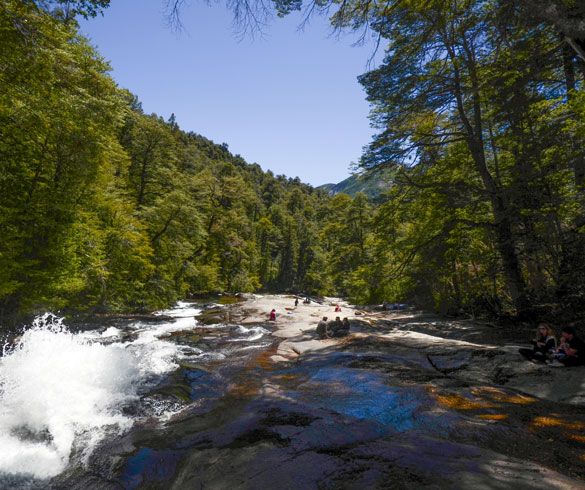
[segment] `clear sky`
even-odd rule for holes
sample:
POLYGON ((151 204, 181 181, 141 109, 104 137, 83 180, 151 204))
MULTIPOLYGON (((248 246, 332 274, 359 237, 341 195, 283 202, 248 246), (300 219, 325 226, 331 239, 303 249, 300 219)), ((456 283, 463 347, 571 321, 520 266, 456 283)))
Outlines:
POLYGON ((166 27, 162 0, 113 0, 103 16, 80 22, 81 30, 113 66, 112 75, 119 85, 137 95, 146 113, 155 113, 167 120, 173 112, 182 130, 196 132, 218 143, 227 143, 231 152, 240 155, 249 163, 257 163, 263 168, 316 186, 326 183, 338 183, 350 175, 349 164, 359 159, 363 146, 368 144, 374 131, 369 126, 369 109, 364 92, 356 77, 365 72, 374 46, 353 47, 356 36, 333 37, 326 18, 316 16, 303 31, 297 31, 301 18, 298 14, 284 19, 275 18, 264 31, 264 35, 241 39, 234 33, 231 13, 221 4, 192 0, 182 13, 183 32, 178 34, 166 27))

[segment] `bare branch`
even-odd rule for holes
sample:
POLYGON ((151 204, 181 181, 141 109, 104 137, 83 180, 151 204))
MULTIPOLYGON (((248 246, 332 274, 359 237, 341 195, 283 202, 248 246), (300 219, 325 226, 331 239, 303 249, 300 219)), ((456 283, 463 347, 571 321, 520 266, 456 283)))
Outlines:
POLYGON ((164 0, 165 10, 165 16, 167 25, 172 31, 179 32, 183 31, 183 25, 181 21, 181 13, 184 6, 189 6, 187 0, 164 0))

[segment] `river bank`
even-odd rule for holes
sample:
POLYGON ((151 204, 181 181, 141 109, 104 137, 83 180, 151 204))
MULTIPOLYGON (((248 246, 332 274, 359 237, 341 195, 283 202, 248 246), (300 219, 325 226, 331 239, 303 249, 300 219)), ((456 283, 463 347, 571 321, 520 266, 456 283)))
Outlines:
POLYGON ((355 307, 338 298, 324 298, 321 303, 300 304, 294 307, 294 296, 278 295, 248 296, 248 301, 234 306, 232 316, 243 323, 255 323, 268 320, 271 309, 276 310, 277 315, 273 335, 282 339, 275 354, 270 359, 275 362, 290 361, 315 353, 348 350, 352 344, 378 344, 381 350, 396 348, 415 349, 426 356, 429 364, 439 372, 466 379, 481 379, 550 401, 581 405, 585 402, 585 367, 560 369, 546 365, 527 362, 517 353, 519 348, 529 346, 529 340, 534 334, 535 327, 528 325, 501 325, 492 322, 467 319, 447 319, 431 313, 410 309, 385 311, 355 307), (349 318, 351 325, 350 336, 343 338, 318 340, 315 330, 317 323, 324 315, 333 320, 337 316, 349 318), (335 305, 340 305, 341 312, 335 313, 335 305))

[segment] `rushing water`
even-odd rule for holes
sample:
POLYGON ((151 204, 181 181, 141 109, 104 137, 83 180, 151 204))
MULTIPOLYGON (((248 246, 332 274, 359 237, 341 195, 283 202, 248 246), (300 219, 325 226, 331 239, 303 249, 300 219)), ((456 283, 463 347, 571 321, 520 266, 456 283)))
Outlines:
MULTIPOLYGON (((158 313, 174 320, 151 324, 136 322, 120 327, 107 326, 87 331, 74 332, 68 329, 63 320, 49 313, 37 318, 31 328, 27 329, 16 343, 5 347, 0 363, 0 488, 17 478, 33 480, 49 478, 58 474, 70 463, 82 464, 104 438, 115 436, 130 429, 143 410, 126 410, 130 406, 143 403, 140 397, 155 386, 182 361, 226 357, 226 349, 201 349, 193 345, 172 341, 173 332, 190 331, 198 326, 194 317, 202 310, 190 303, 181 302, 175 308, 158 313)), ((210 328, 231 332, 227 341, 241 350, 255 347, 249 343, 270 333, 261 327, 250 328, 220 324, 210 328)), ((167 417, 181 405, 176 403, 153 407, 151 402, 149 416, 167 417)))

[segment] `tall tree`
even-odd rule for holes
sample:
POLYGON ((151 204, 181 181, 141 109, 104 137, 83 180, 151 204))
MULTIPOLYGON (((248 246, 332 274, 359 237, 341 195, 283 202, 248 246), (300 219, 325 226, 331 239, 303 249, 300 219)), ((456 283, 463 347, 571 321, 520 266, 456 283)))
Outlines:
MULTIPOLYGON (((520 182, 524 177, 522 165, 508 166, 506 180, 499 176, 501 160, 497 159, 498 148, 491 145, 489 137, 489 111, 498 110, 500 115, 520 106, 526 108, 515 115, 526 114, 531 103, 546 96, 538 87, 530 91, 527 84, 534 80, 533 65, 526 46, 518 53, 513 51, 519 46, 518 37, 530 42, 532 47, 541 51, 552 48, 550 41, 555 36, 545 30, 531 41, 518 29, 504 35, 492 21, 495 14, 493 1, 452 0, 448 2, 431 1, 424 4, 405 2, 388 5, 380 12, 375 27, 389 41, 390 49, 382 67, 361 77, 374 108, 372 119, 383 132, 376 136, 365 161, 366 166, 386 165, 390 162, 408 166, 424 164, 423 156, 460 141, 465 143, 469 155, 468 164, 477 177, 482 192, 490 204, 492 216, 491 224, 509 291, 517 310, 522 312, 528 305, 528 290, 519 253, 521 248, 515 221, 517 210, 512 202, 510 182, 520 182), (485 105, 492 86, 511 76, 507 85, 513 89, 497 93, 504 96, 519 95, 504 106, 485 105), (496 72, 497 63, 511 55, 516 63, 523 62, 516 71, 496 72), (519 78, 523 64, 531 76, 519 78), (506 41, 511 48, 502 50, 501 41, 506 41), (521 100, 531 93, 532 100, 521 100)), ((512 131, 521 127, 519 120, 514 120, 512 131)), ((524 157, 516 160, 531 165, 524 157)))
POLYGON ((84 287, 80 266, 84 252, 75 240, 75 235, 81 224, 95 222, 83 213, 84 205, 93 200, 97 192, 96 182, 108 174, 101 172, 105 164, 116 157, 117 147, 115 136, 122 112, 123 103, 114 83, 106 74, 109 68, 92 48, 68 25, 36 8, 35 3, 8 1, 0 5, 0 57, 2 61, 0 101, 0 174, 0 236, 0 293, 4 304, 19 304, 25 308, 49 302, 60 303, 56 298, 70 296, 84 287))

